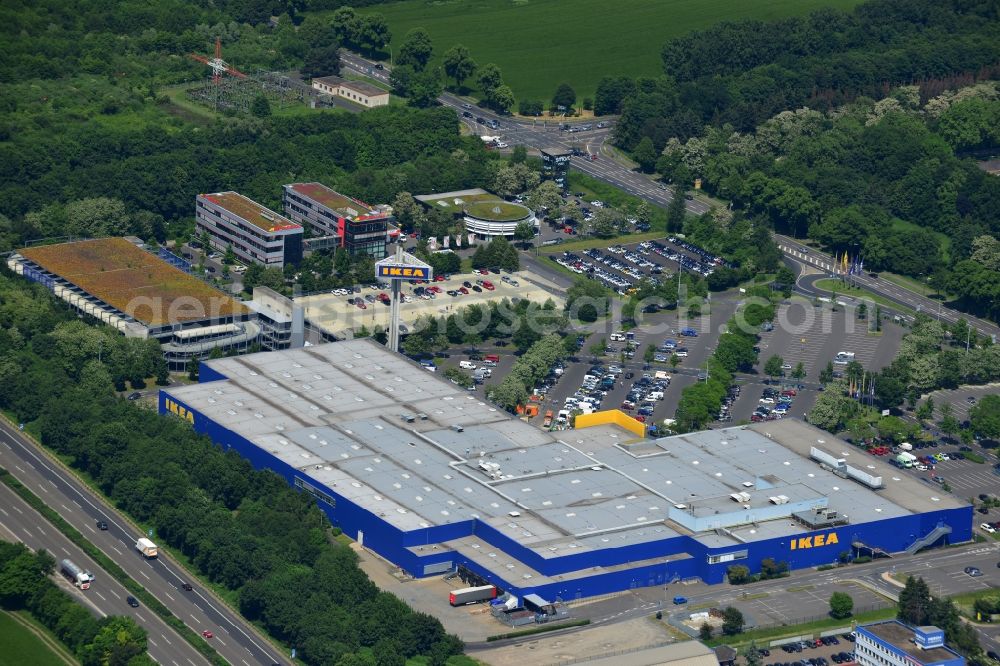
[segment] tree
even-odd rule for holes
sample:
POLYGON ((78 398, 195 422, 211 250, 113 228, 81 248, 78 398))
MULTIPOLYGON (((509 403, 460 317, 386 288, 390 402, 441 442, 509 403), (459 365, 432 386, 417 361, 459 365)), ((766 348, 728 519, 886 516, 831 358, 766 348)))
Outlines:
POLYGON ((251 105, 251 112, 255 117, 264 118, 271 116, 272 111, 267 97, 261 94, 254 99, 251 105))
POLYGON ((502 84, 494 89, 489 99, 494 110, 501 114, 505 114, 509 113, 515 102, 515 98, 513 93, 509 86, 502 84))
POLYGON ((461 44, 457 44, 445 53, 443 62, 444 70, 447 75, 455 80, 457 89, 461 89, 465 80, 469 79, 475 72, 477 68, 477 64, 472 58, 468 48, 461 44))
POLYGON ((606 315, 609 310, 610 302, 607 289, 599 283, 585 278, 578 278, 566 293, 566 310, 570 315, 572 320, 574 314, 577 320, 588 323, 593 322, 606 315))
POLYGON ((940 419, 938 422, 938 426, 943 433, 951 438, 959 429, 960 425, 953 413, 952 403, 944 402, 939 410, 940 414, 940 419))
POLYGON ((744 655, 746 666, 761 666, 762 662, 762 655, 760 651, 756 646, 755 642, 751 641, 750 645, 744 655))
POLYGON ((677 366, 681 364, 682 360, 677 354, 672 354, 669 360, 670 367, 674 370, 676 370, 677 366))
POLYGON ((742 633, 744 625, 744 618, 740 610, 731 606, 727 606, 723 611, 723 624, 722 628, 723 634, 731 636, 742 633))
POLYGON ((535 235, 535 225, 527 221, 522 221, 515 227, 514 234, 514 238, 523 242, 524 244, 533 239, 535 235))
POLYGON ((387 21, 383 15, 375 13, 360 18, 360 23, 358 37, 358 42, 369 45, 369 55, 374 55, 375 51, 381 49, 391 41, 391 33, 387 21))
POLYGON ((658 156, 654 146, 650 137, 645 136, 639 143, 634 150, 632 156, 638 164, 640 169, 644 173, 654 173, 658 156))
POLYGON ((576 94, 572 87, 567 83, 560 83, 557 87, 552 99, 551 110, 555 111, 560 110, 572 110, 576 102, 576 94))
POLYGON ((191 358, 187 363, 187 367, 188 379, 191 381, 196 381, 198 378, 199 365, 199 361, 195 358, 191 358))
POLYGON ((711 625, 707 622, 703 622, 699 628, 699 639, 703 641, 707 641, 711 639, 713 634, 713 630, 711 625))
POLYGON ((679 183, 673 188, 671 200, 668 206, 666 217, 666 231, 669 233, 682 231, 686 214, 685 199, 684 195, 685 191, 679 183))
POLYGON ((437 69, 416 72, 409 78, 407 95, 409 105, 418 108, 428 108, 437 104, 437 100, 443 89, 437 69))
POLYGON ((806 371, 803 362, 799 361, 796 365, 791 374, 793 378, 800 381, 806 376, 806 371))
POLYGON ((980 436, 993 439, 1000 438, 1000 395, 990 394, 982 397, 976 405, 969 411, 969 419, 973 431, 980 436))
POLYGON ((750 582, 751 576, 749 568, 744 565, 730 565, 727 569, 727 577, 731 585, 738 585, 750 582))
POLYGON ((827 365, 820 371, 819 375, 819 379, 820 383, 824 384, 828 384, 833 380, 833 376, 834 370, 832 362, 828 361, 827 365))
POLYGON ((853 598, 846 592, 833 592, 829 600, 830 612, 831 616, 836 619, 843 619, 851 616, 853 612, 853 598))
POLYGON ((340 74, 341 63, 338 44, 334 44, 310 49, 307 53, 300 71, 303 78, 310 79, 340 74))
POLYGON ((411 65, 415 71, 419 72, 425 69, 433 54, 433 45, 429 35, 425 29, 421 27, 410 29, 399 48, 398 54, 395 60, 396 65, 411 65))
POLYGON ((518 101, 518 113, 525 116, 541 116, 544 110, 544 103, 540 100, 522 99, 518 101))
POLYGON ((922 626, 928 624, 931 601, 929 588, 922 577, 908 576, 904 588, 900 593, 898 599, 898 618, 911 626, 922 626))
POLYGON ((765 361, 764 372, 773 382, 775 378, 783 375, 783 370, 782 368, 784 361, 782 357, 778 355, 773 355, 765 361))
POLYGON ((487 100, 491 99, 495 90, 503 84, 502 74, 500 69, 495 63, 490 63, 479 69, 479 73, 477 78, 477 82, 487 100))

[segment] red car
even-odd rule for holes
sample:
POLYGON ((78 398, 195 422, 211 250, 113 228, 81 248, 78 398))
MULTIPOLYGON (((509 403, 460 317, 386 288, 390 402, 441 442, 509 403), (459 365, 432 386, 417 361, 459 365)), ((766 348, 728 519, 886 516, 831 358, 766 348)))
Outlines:
POLYGON ((361 309, 367 309, 367 307, 364 301, 360 299, 359 298, 356 302, 357 307, 361 309))
POLYGON ((489 271, 488 270, 483 268, 478 270, 478 273, 482 275, 488 275, 489 273, 489 271))
POLYGON ((788 389, 781 392, 781 396, 788 397, 793 397, 797 395, 797 394, 796 390, 792 389, 788 389))
POLYGON ((488 281, 484 281, 482 285, 484 289, 491 291, 495 290, 495 286, 490 282, 488 281))
POLYGON ((445 277, 441 275, 438 275, 434 277, 434 281, 437 282, 441 282, 445 281, 445 277))
POLYGON ((214 637, 214 633, 208 630, 204 630, 203 632, 202 630, 202 636, 207 639, 210 639, 214 637))
POLYGON ((646 423, 646 417, 642 415, 638 415, 636 416, 632 418, 634 418, 638 421, 642 423, 646 423))
POLYGON ((465 287, 463 286, 458 289, 459 292, 463 294, 468 294, 469 292, 469 290, 465 287))

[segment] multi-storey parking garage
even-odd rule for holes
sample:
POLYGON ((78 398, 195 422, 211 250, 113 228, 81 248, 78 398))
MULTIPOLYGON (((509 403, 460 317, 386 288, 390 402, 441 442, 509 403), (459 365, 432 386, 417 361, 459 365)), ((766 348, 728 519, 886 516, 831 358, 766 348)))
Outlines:
POLYGON ((843 553, 890 554, 971 539, 972 507, 885 464, 861 455, 828 434, 795 420, 707 431, 653 440, 609 424, 551 433, 530 426, 371 341, 359 340, 205 362, 198 385, 161 390, 160 410, 186 419, 220 445, 237 450, 258 467, 271 469, 314 497, 335 525, 364 545, 418 578, 461 568, 516 594, 536 593, 548 599, 582 597, 696 577, 719 583, 732 563, 758 570, 764 557, 785 561, 794 569, 832 563, 843 553))

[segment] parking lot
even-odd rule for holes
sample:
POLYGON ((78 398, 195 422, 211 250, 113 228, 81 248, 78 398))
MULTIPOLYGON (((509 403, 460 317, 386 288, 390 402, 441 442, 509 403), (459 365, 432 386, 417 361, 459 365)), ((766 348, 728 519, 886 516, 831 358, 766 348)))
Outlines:
MULTIPOLYGON (((561 308, 564 302, 555 287, 546 279, 529 271, 519 271, 515 273, 458 274, 423 285, 407 284, 402 291, 405 301, 400 305, 401 321, 408 327, 419 317, 426 315, 441 316, 465 305, 480 304, 504 298, 523 298, 541 304, 551 299, 561 308)), ((390 307, 378 297, 388 293, 387 288, 372 285, 354 290, 343 289, 328 293, 299 297, 294 300, 304 308, 306 319, 314 326, 329 334, 340 336, 364 326, 370 328, 388 326, 390 307)))
POLYGON ((658 241, 645 241, 622 245, 613 245, 605 249, 592 248, 580 251, 568 251, 552 256, 556 262, 575 273, 596 280, 622 295, 642 280, 658 285, 681 270, 704 276, 711 274, 718 266, 724 265, 723 259, 677 237, 670 237, 666 243, 658 241))
POLYGON ((991 384, 980 386, 965 386, 952 390, 944 390, 934 391, 930 395, 933 399, 938 415, 942 405, 946 403, 951 405, 953 415, 960 422, 966 421, 969 417, 969 412, 976 403, 985 395, 1000 393, 1000 384, 991 384))

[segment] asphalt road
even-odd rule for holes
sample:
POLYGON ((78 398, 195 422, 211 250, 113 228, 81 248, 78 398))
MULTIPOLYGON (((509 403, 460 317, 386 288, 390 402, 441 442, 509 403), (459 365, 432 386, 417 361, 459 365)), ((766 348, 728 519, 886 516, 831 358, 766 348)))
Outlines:
POLYGON ((61 588, 100 616, 117 615, 132 617, 147 633, 148 652, 157 662, 176 666, 209 664, 210 662, 181 637, 157 615, 144 607, 132 608, 125 602, 130 593, 7 486, 0 484, 0 538, 23 543, 34 551, 45 549, 57 560, 57 571, 53 576, 61 588), (58 571, 58 561, 68 558, 94 575, 95 580, 89 590, 81 591, 68 582, 58 571))
MULTIPOLYGON (((865 273, 851 278, 858 287, 866 289, 918 312, 924 312, 945 322, 952 324, 963 318, 982 334, 995 336, 1000 335, 1000 327, 992 323, 943 306, 940 301, 929 298, 881 278, 874 278, 865 273)), ((833 258, 789 237, 775 234, 775 240, 781 250, 794 261, 829 273, 833 272, 833 258)))
POLYGON ((288 663, 244 619, 224 605, 210 592, 189 576, 168 556, 161 554, 156 560, 145 560, 133 547, 140 533, 123 516, 84 486, 71 474, 54 462, 29 439, 5 422, 0 422, 0 464, 57 512, 197 633, 207 630, 214 632, 213 644, 222 656, 235 665, 288 663), (108 522, 108 531, 97 531, 95 526, 98 519, 108 522), (193 591, 183 591, 180 585, 189 581, 193 586, 193 591))

